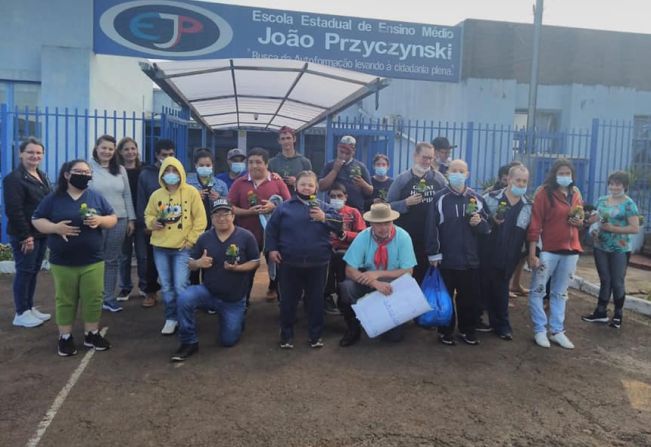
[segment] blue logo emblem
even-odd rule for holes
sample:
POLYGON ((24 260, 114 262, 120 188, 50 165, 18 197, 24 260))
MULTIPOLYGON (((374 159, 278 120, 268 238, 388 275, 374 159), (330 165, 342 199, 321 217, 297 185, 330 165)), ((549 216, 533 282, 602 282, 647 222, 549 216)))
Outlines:
POLYGON ((200 7, 173 1, 140 0, 114 6, 106 11, 100 18, 100 27, 109 38, 123 46, 153 56, 195 57, 219 51, 231 42, 233 35, 231 26, 217 14, 200 7))

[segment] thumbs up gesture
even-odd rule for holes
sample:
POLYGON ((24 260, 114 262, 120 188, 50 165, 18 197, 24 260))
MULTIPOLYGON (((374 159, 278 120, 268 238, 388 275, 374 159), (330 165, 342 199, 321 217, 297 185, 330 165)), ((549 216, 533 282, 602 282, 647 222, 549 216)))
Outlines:
POLYGON ((204 249, 202 256, 196 262, 196 263, 200 268, 205 269, 211 268, 213 264, 213 258, 209 256, 206 249, 204 249))

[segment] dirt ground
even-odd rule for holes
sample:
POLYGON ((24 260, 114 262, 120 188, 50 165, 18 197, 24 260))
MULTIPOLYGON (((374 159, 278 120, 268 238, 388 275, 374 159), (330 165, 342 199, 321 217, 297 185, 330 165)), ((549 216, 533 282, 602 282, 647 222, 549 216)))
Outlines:
MULTIPOLYGON (((512 313, 515 340, 507 343, 489 334, 481 334, 481 346, 443 346, 437 342, 435 332, 409 326, 403 343, 389 344, 364 338, 358 345, 343 350, 336 345, 345 328, 341 317, 328 316, 324 349, 311 351, 306 342, 305 317, 300 318, 295 350, 282 352, 278 347, 277 306, 261 299, 265 287, 262 280, 257 283, 244 337, 236 347, 228 349, 216 346, 216 317, 199 313, 200 352, 183 364, 170 364, 169 355, 177 348, 177 339, 161 337, 162 305, 145 311, 136 298, 127 302, 125 312, 106 315, 103 320, 114 348, 95 354, 40 442, 44 446, 148 446, 169 445, 234 446, 651 446, 651 320, 627 312, 621 331, 580 322, 580 314, 593 310, 594 298, 572 293, 567 312, 567 331, 578 348, 568 352, 556 346, 546 350, 533 345, 525 298, 516 300, 512 313)), ((42 418, 85 355, 62 359, 56 355, 56 327, 52 321, 37 329, 14 329, 9 276, 2 276, 0 286, 0 446, 22 446, 32 437, 42 418)), ((48 273, 41 274, 36 301, 45 311, 53 311, 52 282, 48 273)), ((79 345, 80 330, 75 334, 79 345)))

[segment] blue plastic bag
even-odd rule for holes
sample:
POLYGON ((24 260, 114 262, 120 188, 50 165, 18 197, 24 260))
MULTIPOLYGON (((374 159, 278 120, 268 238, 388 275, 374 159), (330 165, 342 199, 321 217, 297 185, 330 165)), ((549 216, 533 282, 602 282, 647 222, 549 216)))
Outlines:
POLYGON ((417 324, 424 327, 448 326, 451 320, 453 312, 453 306, 451 298, 448 292, 438 269, 430 267, 427 272, 421 286, 424 295, 433 310, 422 315, 417 318, 417 324))

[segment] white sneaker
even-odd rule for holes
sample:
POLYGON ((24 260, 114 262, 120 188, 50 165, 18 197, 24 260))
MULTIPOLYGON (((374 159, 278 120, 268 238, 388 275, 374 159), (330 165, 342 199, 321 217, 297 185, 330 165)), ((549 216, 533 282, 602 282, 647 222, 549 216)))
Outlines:
POLYGON ((550 340, 558 344, 559 345, 563 348, 568 349, 574 349, 575 347, 571 341, 569 339, 562 331, 561 333, 553 334, 549 337, 550 340))
POLYGON ((34 307, 30 309, 30 310, 33 316, 42 321, 47 321, 51 319, 51 314, 41 312, 36 308, 34 307))
POLYGON ((16 314, 13 321, 14 326, 30 328, 40 326, 44 321, 34 316, 30 310, 26 310, 20 315, 16 314))
POLYGON ((178 326, 178 322, 173 320, 166 320, 164 326, 161 331, 162 336, 163 335, 172 335, 175 333, 178 326))
POLYGON ((544 348, 550 348, 550 342, 545 332, 538 332, 534 336, 536 344, 544 348))

